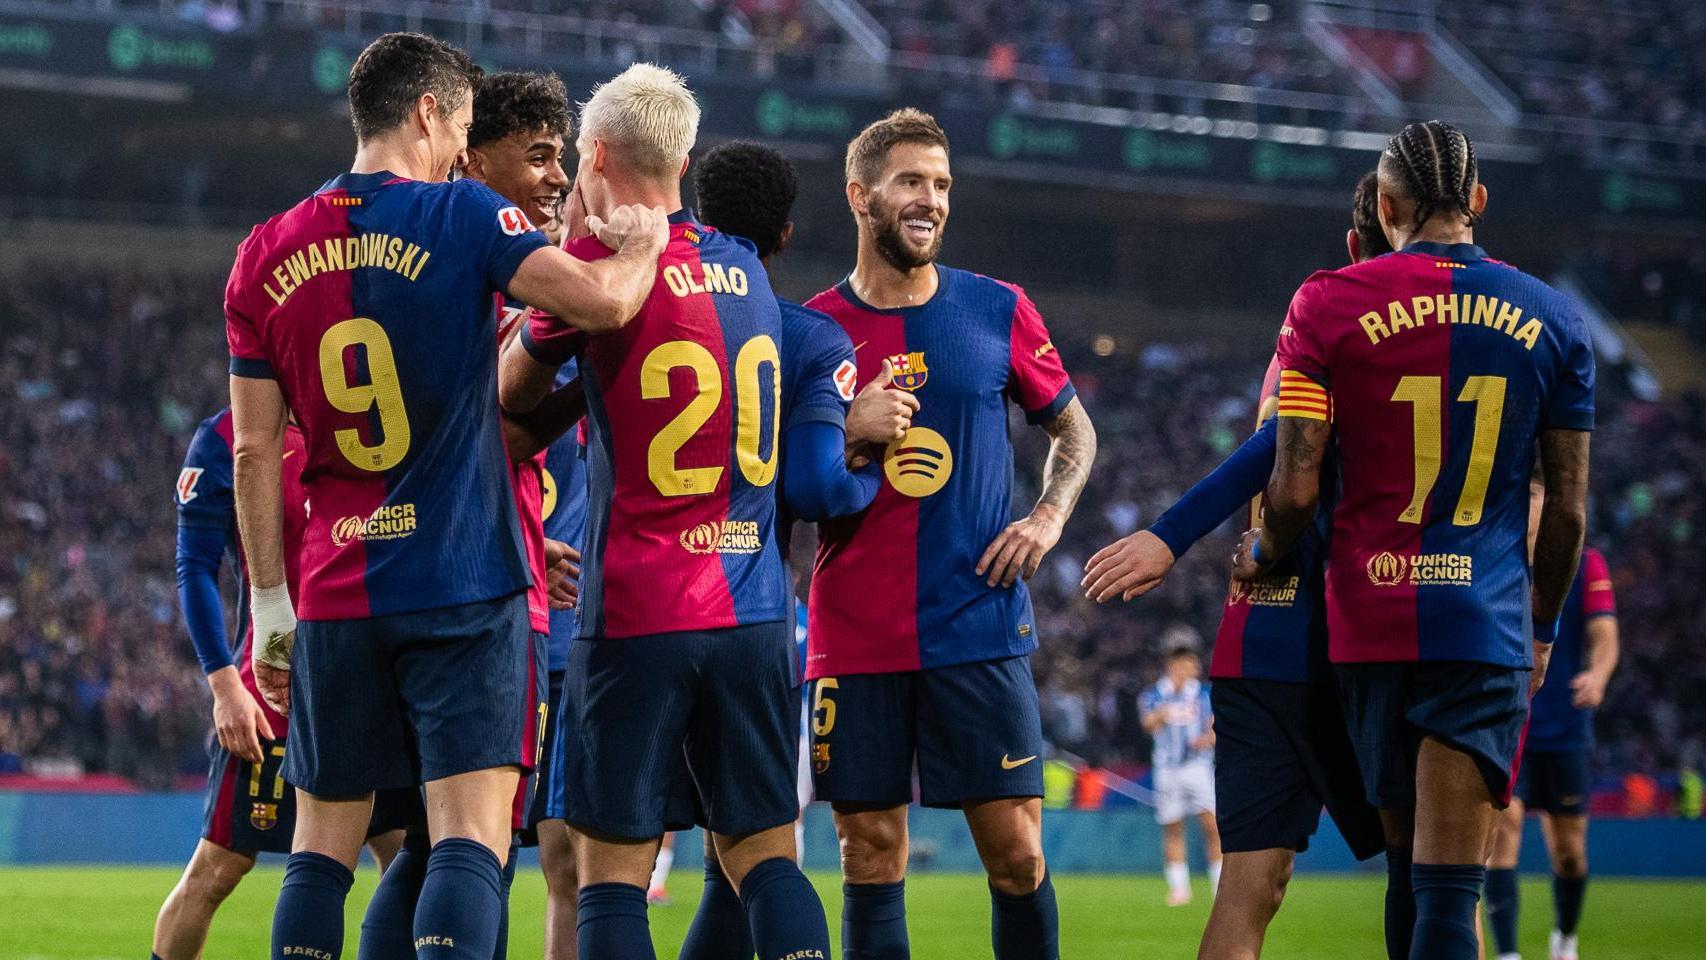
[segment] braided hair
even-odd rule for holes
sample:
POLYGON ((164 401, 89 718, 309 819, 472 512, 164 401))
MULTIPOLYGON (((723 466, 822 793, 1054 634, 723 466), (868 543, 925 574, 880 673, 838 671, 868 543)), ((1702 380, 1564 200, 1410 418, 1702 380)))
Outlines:
POLYGON ((1471 226, 1477 224, 1481 217, 1471 207, 1471 198, 1478 179, 1477 164, 1473 142, 1460 130, 1443 120, 1410 123, 1390 140, 1382 156, 1383 166, 1388 166, 1401 181, 1416 204, 1414 226, 1419 227, 1441 210, 1454 210, 1471 226))

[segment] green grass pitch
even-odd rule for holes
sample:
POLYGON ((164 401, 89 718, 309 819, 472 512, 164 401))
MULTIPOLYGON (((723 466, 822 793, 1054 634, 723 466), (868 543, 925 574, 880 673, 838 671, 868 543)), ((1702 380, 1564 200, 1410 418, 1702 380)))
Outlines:
MULTIPOLYGON (((0 867, 0 958, 11 960, 139 960, 147 956, 154 913, 178 875, 174 869, 113 867, 64 868, 0 867)), ((1208 911, 1207 885, 1199 878, 1195 903, 1171 910, 1163 905, 1160 877, 1067 875, 1055 878, 1062 914, 1063 958, 1191 958, 1208 911)), ((1695 960, 1706 955, 1706 883, 1596 879, 1590 886, 1582 936, 1583 956, 1592 960, 1695 960)), ((1383 955, 1381 924, 1383 877, 1299 875, 1271 932, 1264 956, 1276 960, 1372 960, 1383 955)), ((921 960, 989 958, 987 889, 981 876, 921 873, 907 882, 913 955, 921 960)), ((250 876, 216 918, 206 954, 208 960, 265 957, 272 906, 282 875, 277 866, 261 866, 250 876)), ((511 958, 527 960, 541 956, 543 880, 535 874, 518 878, 513 896, 511 958)), ((698 897, 699 875, 678 871, 670 882, 675 905, 653 909, 651 923, 659 957, 674 958, 698 897)), ((1551 895, 1543 877, 1525 881, 1522 944, 1526 957, 1544 959, 1551 895)), ((345 957, 353 957, 360 914, 377 875, 364 864, 350 900, 345 957)), ((839 899, 838 877, 817 872, 813 876, 836 928, 839 899)))

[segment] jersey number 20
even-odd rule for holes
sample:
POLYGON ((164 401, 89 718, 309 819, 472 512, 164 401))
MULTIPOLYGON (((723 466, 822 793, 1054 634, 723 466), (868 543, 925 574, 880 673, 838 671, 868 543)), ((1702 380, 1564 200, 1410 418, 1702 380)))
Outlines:
MULTIPOLYGON (((670 398, 670 373, 679 367, 691 370, 697 387, 686 406, 655 435, 648 445, 648 476, 660 494, 667 497, 712 494, 721 479, 724 466, 681 467, 677 461, 678 451, 704 427, 722 403, 723 379, 716 360, 707 348, 693 341, 678 340, 661 343, 645 356, 640 375, 641 396, 649 401, 670 398)), ((775 341, 765 334, 748 340, 737 353, 732 372, 736 413, 736 459, 747 482, 756 487, 768 486, 774 481, 777 463, 781 390, 779 354, 775 341), (770 455, 763 457, 764 403, 767 392, 771 412, 768 434, 770 455), (765 391, 759 370, 767 363, 771 368, 770 389, 765 391)))
POLYGON ((352 318, 332 325, 322 337, 319 349, 321 377, 327 400, 336 410, 359 415, 376 409, 379 423, 380 441, 374 445, 364 444, 360 430, 349 428, 336 430, 334 434, 339 450, 350 463, 360 469, 374 472, 388 470, 401 462, 410 447, 411 433, 391 344, 383 326, 368 318, 352 318), (364 348, 370 383, 351 383, 346 372, 345 355, 350 348, 359 345, 364 348))
MULTIPOLYGON (((1476 404, 1475 423, 1467 472, 1452 519, 1455 526, 1474 526, 1480 522, 1496 454, 1506 393, 1507 378, 1495 376, 1469 376, 1457 400, 1476 404)), ((1424 506, 1438 479, 1443 459, 1442 440, 1441 377, 1431 375, 1408 375, 1400 380, 1390 400, 1411 403, 1414 444, 1414 484, 1411 502, 1398 517, 1399 522, 1421 524, 1424 506)))

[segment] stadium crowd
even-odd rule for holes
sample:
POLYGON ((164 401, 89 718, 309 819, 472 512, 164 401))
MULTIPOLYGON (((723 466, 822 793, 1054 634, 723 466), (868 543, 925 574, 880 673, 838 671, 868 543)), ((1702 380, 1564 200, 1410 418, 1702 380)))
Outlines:
MULTIPOLYGON (((194 424, 226 402, 223 345, 206 305, 219 302, 219 276, 21 270, 0 278, 0 557, 0 773, 114 773, 156 789, 203 771, 209 699, 178 614, 173 573, 173 482, 194 424)), ((1095 475, 1064 538, 1032 582, 1043 645, 1034 659, 1048 737, 1059 747, 1104 767, 1132 770, 1149 751, 1137 717, 1137 694, 1158 672, 1167 649, 1212 640, 1238 522, 1230 521, 1182 560, 1164 587, 1130 605, 1095 606, 1078 589, 1084 559, 1105 542, 1146 524, 1241 441, 1251 419, 1261 360, 1226 355, 1218 344, 1092 343, 1082 328, 1056 330, 1069 367, 1105 439, 1095 475)), ((1700 761, 1699 731, 1706 730, 1706 663, 1695 650, 1696 625, 1706 620, 1706 566, 1694 545, 1706 521, 1706 398, 1692 394, 1605 406, 1595 444, 1591 542, 1607 552, 1618 596, 1626 653, 1600 720, 1595 766, 1600 776, 1665 775, 1700 761)), ((1020 464, 1042 463, 1044 439, 1034 431, 1017 431, 1020 464)), ((1016 500, 1029 504, 1039 479, 1021 468, 1016 500)))

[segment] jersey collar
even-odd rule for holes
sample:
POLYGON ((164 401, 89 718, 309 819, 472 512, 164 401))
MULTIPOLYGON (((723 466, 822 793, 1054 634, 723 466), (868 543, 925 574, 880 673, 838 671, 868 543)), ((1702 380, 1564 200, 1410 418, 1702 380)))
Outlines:
POLYGON ((667 216, 668 222, 673 225, 688 224, 693 224, 697 222, 694 210, 690 207, 683 207, 667 216))
POLYGON ((341 174, 326 182, 317 192, 325 192, 330 190, 339 189, 349 192, 357 192, 371 189, 396 180, 405 179, 389 171, 382 170, 370 173, 358 173, 348 172, 341 174))
POLYGON ((922 303, 889 308, 878 308, 864 302, 854 291, 851 284, 851 273, 838 283, 835 288, 848 303, 865 312, 882 315, 894 315, 905 314, 931 305, 944 294, 948 280, 940 263, 933 263, 932 267, 938 272, 938 288, 930 299, 922 303))
POLYGON ((1470 243, 1447 244, 1430 241, 1416 241, 1405 246, 1402 252, 1419 254, 1428 257, 1458 261, 1471 261, 1487 259, 1484 250, 1477 245, 1470 243))

